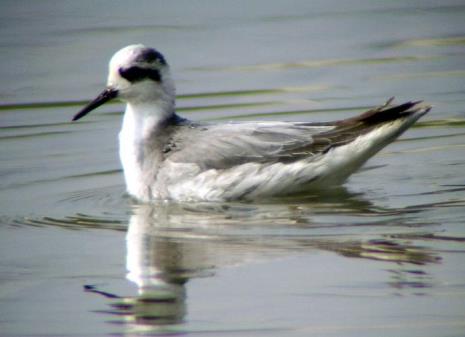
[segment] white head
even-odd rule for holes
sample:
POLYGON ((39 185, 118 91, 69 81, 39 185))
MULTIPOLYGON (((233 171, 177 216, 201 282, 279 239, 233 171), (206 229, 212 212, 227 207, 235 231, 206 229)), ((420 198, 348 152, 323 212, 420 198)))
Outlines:
POLYGON ((163 109, 174 109, 175 91, 175 87, 171 77, 169 67, 162 54, 152 48, 148 48, 141 44, 126 46, 118 51, 111 59, 109 65, 109 73, 107 83, 107 87, 101 94, 82 109, 79 113, 74 116, 73 121, 81 118, 91 111, 108 101, 114 98, 119 98, 131 104, 144 104, 144 103, 161 105, 163 109))

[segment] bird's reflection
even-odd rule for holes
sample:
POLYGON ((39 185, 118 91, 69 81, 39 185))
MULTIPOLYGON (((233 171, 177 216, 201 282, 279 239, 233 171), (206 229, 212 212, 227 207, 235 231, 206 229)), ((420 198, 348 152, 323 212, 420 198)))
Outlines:
MULTIPOLYGON (((396 290, 404 288, 411 284, 416 288, 428 287, 430 278, 424 271, 415 267, 437 262, 439 258, 435 252, 409 242, 396 239, 395 235, 383 234, 382 228, 390 226, 394 221, 398 227, 402 227, 402 219, 413 220, 404 214, 411 214, 411 210, 380 210, 358 196, 342 194, 337 198, 318 198, 319 202, 252 204, 180 204, 134 205, 127 232, 127 278, 137 286, 138 295, 131 297, 117 297, 112 300, 113 313, 122 318, 135 329, 164 329, 184 321, 187 313, 186 284, 192 278, 213 276, 217 269, 230 265, 271 258, 309 250, 321 250, 330 251, 346 257, 395 262, 389 270, 391 277, 385 282, 396 290), (366 227, 380 229, 372 238, 363 234, 366 227), (334 220, 334 213, 346 219, 345 224, 334 220), (329 214, 329 218, 320 219, 329 214)), ((105 295, 102 290, 88 289, 105 295)))
POLYGON ((199 248, 197 243, 169 238, 156 235, 158 221, 165 223, 166 213, 162 212, 163 207, 159 208, 143 205, 135 208, 130 220, 127 236, 127 278, 137 285, 139 294, 133 301, 132 313, 136 322, 146 324, 173 324, 182 322, 186 312, 186 293, 185 284, 190 278, 208 275, 208 271, 213 267, 204 256, 205 251, 199 248))

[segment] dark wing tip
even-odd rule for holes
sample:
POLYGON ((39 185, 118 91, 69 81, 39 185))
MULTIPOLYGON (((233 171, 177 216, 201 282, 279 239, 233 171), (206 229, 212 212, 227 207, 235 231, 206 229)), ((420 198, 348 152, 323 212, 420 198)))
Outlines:
POLYGON ((409 116, 416 113, 425 114, 431 110, 432 106, 424 104, 422 100, 414 101, 410 101, 397 105, 392 104, 395 97, 391 97, 382 105, 371 109, 366 112, 354 117, 338 121, 334 124, 341 126, 344 126, 359 123, 363 123, 373 125, 391 121, 409 116))

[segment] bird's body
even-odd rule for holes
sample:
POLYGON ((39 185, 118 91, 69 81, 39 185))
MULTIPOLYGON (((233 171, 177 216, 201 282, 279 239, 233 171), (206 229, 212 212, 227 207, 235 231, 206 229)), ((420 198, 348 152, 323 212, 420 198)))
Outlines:
POLYGON ((178 116, 175 111, 174 86, 169 75, 169 69, 162 55, 153 49, 138 44, 124 48, 115 54, 110 63, 110 72, 107 89, 74 117, 79 118, 106 101, 118 96, 127 102, 120 138, 120 156, 123 166, 128 193, 143 201, 158 199, 183 200, 213 200, 217 201, 265 198, 295 194, 340 184, 369 158, 397 137, 431 109, 414 101, 395 106, 390 99, 386 104, 356 117, 338 121, 323 123, 271 122, 252 122, 211 124, 193 122, 178 116))

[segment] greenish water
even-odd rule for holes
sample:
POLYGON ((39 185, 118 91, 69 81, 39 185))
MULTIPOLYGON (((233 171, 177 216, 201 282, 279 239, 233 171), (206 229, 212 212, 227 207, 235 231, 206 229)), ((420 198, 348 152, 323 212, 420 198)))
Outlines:
POLYGON ((462 336, 465 329, 465 224, 465 111, 465 6, 459 1, 360 2, 292 1, 203 2, 183 1, 175 2, 141 1, 131 5, 121 1, 0 2, 0 62, 2 69, 0 98, 0 336, 140 336, 169 334, 235 336, 462 336), (79 123, 69 123, 72 116, 104 87, 108 60, 120 47, 139 41, 162 50, 171 65, 177 85, 179 114, 195 120, 273 120, 324 121, 348 117, 396 95, 398 101, 423 99, 434 106, 432 111, 397 141, 373 158, 341 188, 328 193, 262 203, 138 204, 127 196, 118 158, 117 138, 124 106, 110 103, 79 123))

